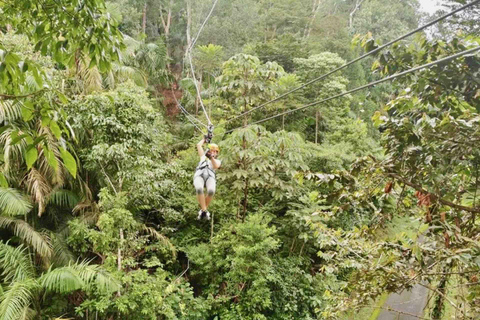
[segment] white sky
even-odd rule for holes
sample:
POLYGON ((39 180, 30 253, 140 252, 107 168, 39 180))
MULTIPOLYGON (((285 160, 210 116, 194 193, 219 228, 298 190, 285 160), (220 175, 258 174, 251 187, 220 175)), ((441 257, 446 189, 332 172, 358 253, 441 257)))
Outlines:
POLYGON ((440 3, 443 1, 439 0, 419 0, 421 6, 421 10, 431 14, 433 13, 440 8, 439 2, 440 3))

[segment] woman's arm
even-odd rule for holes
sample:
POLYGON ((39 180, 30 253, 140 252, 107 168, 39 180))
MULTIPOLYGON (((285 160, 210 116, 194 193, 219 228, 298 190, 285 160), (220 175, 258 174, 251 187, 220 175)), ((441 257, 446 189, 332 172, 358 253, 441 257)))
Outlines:
POLYGON ((198 154, 200 157, 204 156, 205 153, 203 149, 203 145, 205 142, 205 138, 201 138, 203 139, 201 141, 197 143, 197 148, 198 154))
POLYGON ((211 159, 212 165, 215 170, 219 168, 221 165, 221 161, 216 159, 213 157, 211 157, 211 159))

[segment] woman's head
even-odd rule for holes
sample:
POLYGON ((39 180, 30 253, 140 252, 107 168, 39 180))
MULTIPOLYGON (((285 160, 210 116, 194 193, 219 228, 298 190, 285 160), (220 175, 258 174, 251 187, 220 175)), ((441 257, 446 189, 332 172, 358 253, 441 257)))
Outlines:
POLYGON ((213 144, 213 143, 209 145, 209 149, 211 153, 214 157, 217 157, 220 151, 220 150, 217 144, 213 144))

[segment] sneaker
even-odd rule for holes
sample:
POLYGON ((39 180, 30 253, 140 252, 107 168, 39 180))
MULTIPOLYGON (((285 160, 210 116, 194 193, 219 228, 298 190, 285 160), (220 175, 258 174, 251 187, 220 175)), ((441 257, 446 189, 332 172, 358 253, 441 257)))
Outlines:
POLYGON ((210 213, 207 211, 205 211, 206 219, 209 220, 210 220, 210 213))
POLYGON ((204 214, 203 211, 204 210, 199 210, 197 218, 197 220, 201 220, 202 219, 204 214))

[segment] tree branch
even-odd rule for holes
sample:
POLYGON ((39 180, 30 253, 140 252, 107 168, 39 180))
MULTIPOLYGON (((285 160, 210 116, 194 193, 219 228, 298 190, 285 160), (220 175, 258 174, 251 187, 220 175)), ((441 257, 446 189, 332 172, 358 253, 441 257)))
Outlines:
POLYGON ((355 14, 360 8, 360 7, 364 0, 357 0, 355 6, 355 7, 351 13, 350 12, 349 19, 349 28, 351 29, 353 25, 353 19, 355 14))
POLYGON ((441 198, 440 196, 430 192, 426 190, 420 185, 418 185, 410 181, 395 173, 392 173, 386 172, 386 175, 398 180, 407 185, 423 193, 424 194, 430 194, 433 198, 438 200, 438 201, 444 205, 461 210, 473 213, 480 213, 480 209, 479 208, 475 208, 459 205, 447 200, 441 198))
POLYGON ((393 312, 400 314, 406 315, 417 318, 418 319, 431 320, 428 318, 420 317, 416 315, 409 313, 401 311, 396 310, 390 307, 381 307, 365 306, 361 306, 365 308, 380 309, 393 312))
POLYGON ((20 95, 14 95, 4 94, 0 94, 0 98, 1 98, 4 100, 15 99, 24 98, 38 94, 46 90, 44 89, 42 89, 28 94, 20 95))
POLYGON ((462 310, 459 309, 451 299, 450 299, 443 293, 437 289, 421 283, 419 283, 419 285, 424 287, 430 290, 435 292, 440 295, 447 300, 450 304, 452 306, 458 311, 462 314, 463 314, 462 310))

